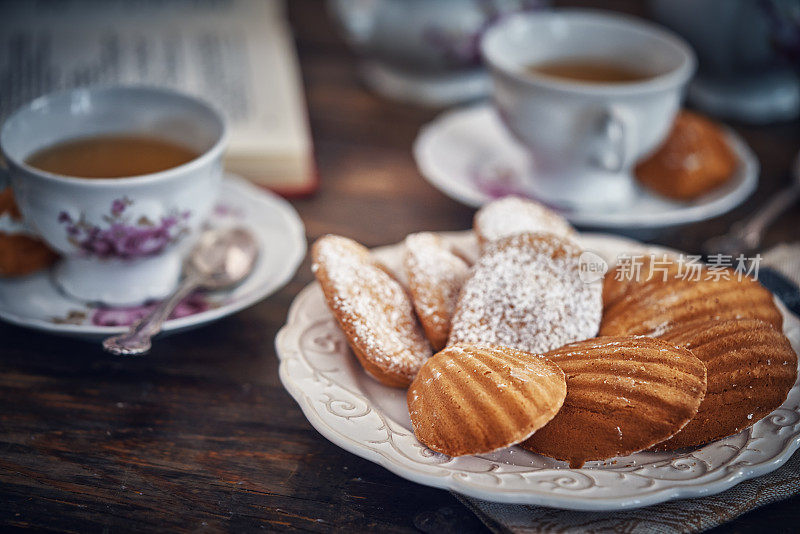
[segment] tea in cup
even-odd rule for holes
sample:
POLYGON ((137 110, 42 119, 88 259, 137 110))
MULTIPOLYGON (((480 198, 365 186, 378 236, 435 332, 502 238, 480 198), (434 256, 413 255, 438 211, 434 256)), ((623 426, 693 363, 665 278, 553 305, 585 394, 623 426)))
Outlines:
POLYGON ((667 31, 637 18, 598 11, 566 9, 516 14, 499 21, 485 33, 481 42, 482 55, 492 74, 494 102, 504 123, 518 140, 530 151, 534 167, 529 187, 533 195, 554 206, 569 209, 589 209, 622 208, 634 198, 635 186, 631 171, 636 161, 657 147, 667 134, 680 105, 685 87, 695 68, 695 55, 684 41, 667 31))

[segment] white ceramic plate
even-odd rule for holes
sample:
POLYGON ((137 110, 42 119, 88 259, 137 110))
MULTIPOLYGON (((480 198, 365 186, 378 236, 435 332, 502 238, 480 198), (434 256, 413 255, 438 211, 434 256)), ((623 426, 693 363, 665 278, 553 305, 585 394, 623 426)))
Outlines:
MULTIPOLYGON (((649 505, 673 499, 702 496, 720 492, 744 480, 775 470, 800 446, 800 384, 796 383, 783 406, 745 431, 697 449, 684 452, 658 453, 643 452, 602 462, 590 462, 580 469, 570 469, 567 464, 514 447, 486 455, 453 458, 433 452, 417 441, 412 432, 405 399, 405 390, 385 387, 364 373, 326 306, 320 287, 312 283, 297 296, 290 310, 288 320, 276 339, 281 381, 300 406, 311 424, 325 437, 346 450, 370 460, 409 480, 495 502, 534 504, 575 510, 619 510, 649 505)), ((603 234, 583 234, 580 239, 584 248, 595 252, 611 263, 621 253, 634 254, 658 251, 633 241, 603 234)), ((778 303, 784 317, 784 329, 796 352, 800 347, 800 321, 778 303)), ((375 250, 375 254, 390 268, 397 272, 401 264, 401 244, 375 250)), ((476 251, 471 232, 441 234, 462 251, 476 251)))
MULTIPOLYGON (((255 303, 276 291, 290 280, 306 253, 306 241, 302 221, 287 201, 234 175, 228 174, 223 182, 219 200, 208 222, 210 227, 243 226, 252 231, 259 243, 261 253, 252 273, 243 283, 228 290, 195 294, 179 305, 176 317, 166 321, 163 332, 174 332, 202 325, 234 313, 255 303)), ((61 293, 52 280, 51 271, 47 270, 27 277, 0 280, 0 318, 15 324, 57 334, 94 339, 125 331, 125 325, 134 321, 147 311, 147 307, 105 308, 75 300, 61 293)))
MULTIPOLYGON (((491 105, 484 104, 445 112, 421 130, 413 146, 414 157, 422 175, 435 187, 448 196, 466 205, 478 207, 494 199, 511 194, 529 196, 527 184, 536 177, 529 176, 531 165, 529 153, 508 133, 491 105)), ((599 228, 655 228, 689 223, 707 219, 725 213, 743 202, 757 188, 759 167, 758 160, 743 140, 731 130, 726 130, 727 141, 738 159, 737 171, 729 181, 718 189, 691 202, 678 202, 655 195, 644 188, 637 188, 635 200, 627 208, 615 210, 606 209, 594 211, 562 211, 563 215, 575 225, 599 228)))

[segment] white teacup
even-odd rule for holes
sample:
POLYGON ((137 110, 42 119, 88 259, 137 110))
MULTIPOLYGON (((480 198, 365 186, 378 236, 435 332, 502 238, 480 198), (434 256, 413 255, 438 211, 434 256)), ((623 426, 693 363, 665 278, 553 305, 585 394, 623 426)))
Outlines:
POLYGON ((222 156, 228 134, 222 116, 209 105, 193 97, 162 89, 142 87, 107 87, 70 90, 38 98, 15 112, 0 129, 0 149, 7 163, 10 182, 25 222, 63 257, 55 271, 55 280, 65 292, 80 299, 114 305, 132 305, 166 296, 174 289, 180 276, 183 256, 215 201, 222 176, 222 156), (136 177, 89 179, 58 175, 32 167, 24 162, 35 152, 63 141, 110 134, 144 135, 178 143, 201 155, 182 165, 159 172, 136 177))
POLYGON ((694 71, 696 62, 692 50, 682 39, 652 24, 630 16, 598 11, 566 9, 516 14, 501 20, 484 34, 480 48, 494 80, 494 101, 504 122, 515 136, 531 151, 533 162, 531 192, 545 202, 565 208, 591 209, 623 206, 632 200, 635 190, 631 170, 634 163, 657 146, 667 134, 682 99, 684 87, 694 71), (588 83, 534 73, 527 69, 533 64, 578 59, 595 58, 646 73, 648 77, 640 81, 621 83, 588 83))

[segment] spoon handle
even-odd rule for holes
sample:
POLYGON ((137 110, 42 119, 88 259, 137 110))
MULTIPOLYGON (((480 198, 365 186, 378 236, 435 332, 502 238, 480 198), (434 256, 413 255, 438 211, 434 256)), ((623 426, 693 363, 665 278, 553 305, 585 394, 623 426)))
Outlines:
POLYGON ((123 334, 106 338, 103 342, 103 347, 107 352, 117 355, 141 355, 147 353, 151 347, 151 338, 160 332, 163 324, 175 307, 187 296, 200 285, 200 280, 196 277, 187 277, 170 296, 158 304, 151 312, 135 323, 131 325, 129 331, 123 334))
POLYGON ((781 191, 776 194, 760 209, 748 220, 733 230, 739 238, 743 240, 746 245, 749 249, 754 249, 759 246, 765 230, 771 223, 787 209, 793 205, 800 195, 800 183, 796 183, 788 188, 781 191))

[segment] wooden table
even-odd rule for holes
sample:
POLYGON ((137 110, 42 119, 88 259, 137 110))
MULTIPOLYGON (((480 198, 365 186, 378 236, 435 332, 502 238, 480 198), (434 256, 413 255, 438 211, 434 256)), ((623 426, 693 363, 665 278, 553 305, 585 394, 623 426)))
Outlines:
MULTIPOLYGON (((449 493, 408 482, 329 443, 312 428, 279 382, 273 341, 293 298, 312 278, 307 261, 287 287, 260 304, 201 330, 158 340, 150 357, 113 359, 93 345, 0 324, 0 521, 6 525, 80 532, 166 529, 183 531, 280 529, 300 531, 483 532, 483 525, 449 493)), ((458 230, 469 228, 473 211, 448 199, 421 179, 409 150, 419 127, 436 115, 435 111, 390 102, 366 92, 359 83, 354 58, 337 37, 320 2, 290 1, 306 88, 321 184, 316 197, 293 202, 305 222, 309 241, 327 232, 345 234, 369 246, 397 242, 410 232, 422 230, 458 230)), ((735 126, 760 156, 763 169, 759 191, 746 204, 729 215, 701 224, 666 232, 654 241, 694 252, 705 238, 721 232, 787 182, 789 165, 800 144, 800 122, 762 127, 735 126)), ((773 530, 795 526, 800 516, 800 497, 750 513, 724 527, 725 531, 756 532, 768 521, 773 530)), ((782 218, 767 235, 767 245, 799 236, 800 213, 796 210, 782 218)), ((640 10, 640 3, 613 2, 613 7, 640 10)))

